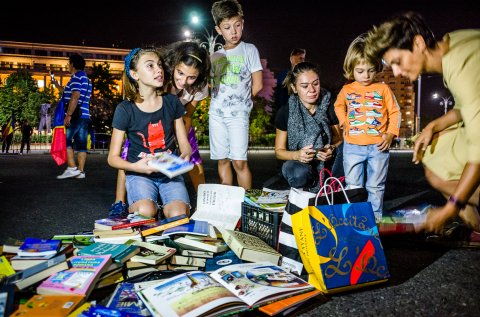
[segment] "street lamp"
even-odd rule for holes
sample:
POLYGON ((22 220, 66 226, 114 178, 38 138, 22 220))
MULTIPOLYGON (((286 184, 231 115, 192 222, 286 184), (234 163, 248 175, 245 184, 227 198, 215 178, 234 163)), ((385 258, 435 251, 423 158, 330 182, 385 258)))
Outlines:
POLYGON ((442 99, 439 104, 442 106, 444 106, 444 113, 446 114, 448 110, 448 106, 452 106, 454 101, 450 100, 453 97, 451 96, 445 97, 441 96, 437 93, 434 93, 432 96, 433 99, 438 99, 438 98, 442 99))
POLYGON ((223 47, 224 46, 220 43, 216 43, 217 38, 219 35, 218 33, 214 36, 213 32, 209 32, 206 28, 201 22, 198 16, 193 16, 191 20, 192 24, 198 24, 202 27, 204 31, 202 34, 206 41, 200 43, 200 46, 206 49, 209 53, 211 55, 217 50, 223 47))

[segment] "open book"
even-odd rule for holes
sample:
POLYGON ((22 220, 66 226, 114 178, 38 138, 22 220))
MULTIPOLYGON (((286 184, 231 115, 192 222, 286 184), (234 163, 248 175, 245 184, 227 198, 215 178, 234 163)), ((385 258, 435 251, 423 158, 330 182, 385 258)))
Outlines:
POLYGON ((148 165, 156 169, 160 172, 171 178, 189 171, 193 169, 194 164, 181 158, 174 154, 167 152, 159 152, 161 153, 156 153, 154 158, 148 162, 148 165))
POLYGON ((223 267, 210 274, 198 271, 184 273, 169 279, 161 281, 157 284, 139 292, 139 296, 153 315, 160 315, 165 317, 192 316, 216 316, 230 312, 239 311, 262 305, 287 297, 313 290, 314 287, 298 277, 285 271, 279 267, 266 262, 264 263, 252 263, 236 264, 223 267))

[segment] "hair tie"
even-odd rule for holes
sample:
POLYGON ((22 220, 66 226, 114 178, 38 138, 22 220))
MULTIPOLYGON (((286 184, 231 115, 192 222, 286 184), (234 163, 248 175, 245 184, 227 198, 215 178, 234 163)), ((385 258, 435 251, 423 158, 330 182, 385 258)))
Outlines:
POLYGON ((125 70, 127 77, 133 80, 134 80, 130 75, 129 70, 130 72, 130 65, 132 60, 135 55, 140 49, 141 48, 133 48, 125 58, 125 70))
POLYGON ((201 59, 197 56, 192 54, 186 54, 189 56, 196 59, 201 63, 203 63, 201 59))

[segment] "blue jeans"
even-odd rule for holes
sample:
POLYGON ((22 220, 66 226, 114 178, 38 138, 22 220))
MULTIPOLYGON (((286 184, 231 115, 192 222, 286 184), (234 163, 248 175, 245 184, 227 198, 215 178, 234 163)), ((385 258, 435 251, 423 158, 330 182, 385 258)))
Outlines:
POLYGON ((159 194, 163 205, 167 205, 173 201, 181 201, 188 205, 190 204, 188 193, 185 185, 183 176, 179 175, 171 179, 166 176, 154 177, 135 175, 127 174, 126 179, 126 186, 129 205, 133 205, 136 201, 147 199, 157 203, 159 194))
POLYGON ((285 161, 282 167, 282 175, 287 181, 290 187, 299 188, 309 187, 312 185, 314 178, 314 170, 316 173, 316 169, 311 164, 307 164, 296 161, 291 160, 289 161, 285 161))
POLYGON ((72 120, 70 126, 66 130, 66 140, 67 148, 73 148, 73 145, 75 145, 75 150, 79 152, 87 152, 88 129, 88 125, 91 119, 84 118, 80 118, 75 120, 72 120))
POLYGON ((364 187, 364 172, 366 163, 367 177, 365 187, 368 193, 368 200, 372 205, 373 211, 378 213, 383 211, 383 200, 389 162, 389 151, 380 152, 376 144, 370 145, 355 145, 344 142, 343 155, 343 160, 345 175, 345 180, 348 189, 364 187))

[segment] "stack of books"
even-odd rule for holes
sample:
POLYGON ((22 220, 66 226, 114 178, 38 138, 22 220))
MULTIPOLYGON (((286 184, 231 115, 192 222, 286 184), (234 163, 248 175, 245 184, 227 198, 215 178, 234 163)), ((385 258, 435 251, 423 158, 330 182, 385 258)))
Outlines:
POLYGON ((155 218, 150 218, 139 215, 132 215, 126 218, 119 218, 115 219, 105 218, 95 220, 93 233, 95 242, 101 242, 121 244, 125 243, 128 240, 132 239, 142 241, 142 236, 139 227, 148 224, 156 222, 155 218))
POLYGON ((266 188, 261 189, 250 189, 245 192, 244 202, 252 206, 275 212, 284 212, 288 199, 289 190, 274 190, 266 188))

